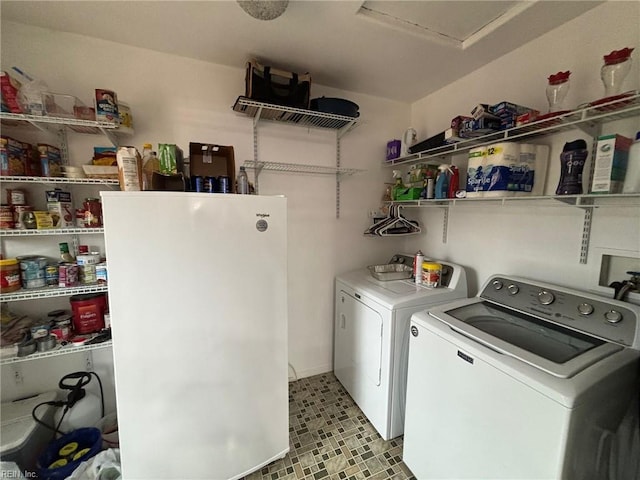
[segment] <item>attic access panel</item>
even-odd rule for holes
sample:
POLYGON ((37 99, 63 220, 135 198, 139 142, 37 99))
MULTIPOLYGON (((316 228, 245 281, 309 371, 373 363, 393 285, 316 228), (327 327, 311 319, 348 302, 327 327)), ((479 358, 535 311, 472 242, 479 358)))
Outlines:
POLYGON ((358 13, 391 27, 411 33, 416 34, 463 49, 468 47, 490 33, 496 28, 531 6, 534 2, 510 1, 384 1, 371 0, 363 3, 358 13))

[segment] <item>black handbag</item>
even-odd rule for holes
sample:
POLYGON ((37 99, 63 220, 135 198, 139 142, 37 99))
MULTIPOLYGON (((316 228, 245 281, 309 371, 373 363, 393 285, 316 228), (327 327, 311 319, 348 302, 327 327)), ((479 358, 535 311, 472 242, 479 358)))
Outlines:
POLYGON ((273 68, 269 66, 263 66, 254 61, 248 61, 245 81, 246 87, 245 92, 245 96, 256 101, 304 109, 308 109, 310 100, 310 90, 311 78, 308 73, 298 75, 297 73, 289 72, 273 68))

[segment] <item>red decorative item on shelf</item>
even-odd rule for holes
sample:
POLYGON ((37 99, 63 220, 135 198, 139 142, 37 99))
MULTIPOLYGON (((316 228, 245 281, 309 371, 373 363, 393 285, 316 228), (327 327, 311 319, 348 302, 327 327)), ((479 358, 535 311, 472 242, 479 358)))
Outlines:
POLYGON ((549 105, 549 113, 563 111, 563 102, 569 90, 569 79, 571 72, 567 71, 563 72, 561 71, 551 75, 548 78, 548 85, 546 89, 546 94, 549 105))
POLYGON ((631 54, 634 49, 626 47, 620 50, 615 50, 604 56, 604 64, 601 69, 601 76, 605 89, 605 98, 618 95, 622 93, 622 85, 631 68, 631 54))

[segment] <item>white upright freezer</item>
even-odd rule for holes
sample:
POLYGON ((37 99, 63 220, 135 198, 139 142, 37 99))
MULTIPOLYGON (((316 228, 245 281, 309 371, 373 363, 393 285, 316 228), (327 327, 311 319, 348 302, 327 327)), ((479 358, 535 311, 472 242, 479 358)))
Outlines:
POLYGON ((127 480, 200 479, 214 480, 237 479, 288 453, 287 268, 287 209, 285 197, 181 192, 102 192, 108 274, 109 299, 112 329, 117 407, 123 478, 127 480))

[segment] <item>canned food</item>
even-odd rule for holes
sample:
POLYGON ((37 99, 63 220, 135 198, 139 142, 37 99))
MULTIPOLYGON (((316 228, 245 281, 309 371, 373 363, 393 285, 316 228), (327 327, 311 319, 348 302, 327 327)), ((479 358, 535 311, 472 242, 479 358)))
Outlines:
POLYGON ((22 256, 16 258, 20 263, 22 286, 24 288, 40 288, 45 286, 45 270, 47 263, 47 258, 38 256, 22 256))
POLYGON ((47 321, 40 321, 31 326, 30 331, 32 339, 44 338, 48 336, 50 331, 50 323, 47 319, 47 321))
POLYGON ((58 265, 50 264, 45 267, 45 284, 48 286, 58 286, 59 280, 58 265))
POLYGON ((202 176, 193 176, 192 179, 192 187, 193 191, 198 192, 203 192, 204 190, 204 180, 202 176))
POLYGON ((59 281, 58 283, 59 287, 72 287, 77 285, 78 281, 78 268, 76 264, 67 263, 59 264, 59 281))
POLYGON ((206 176, 204 182, 204 191, 210 193, 214 193, 217 191, 218 187, 218 181, 216 177, 210 176, 206 176))
POLYGON ((423 276, 423 284, 428 287, 433 288, 437 288, 440 284, 440 276, 441 278, 442 265, 438 263, 428 262, 423 262, 422 266, 423 276))
POLYGON ((97 265, 100 261, 100 255, 95 253, 88 253, 84 254, 76 255, 76 262, 78 266, 85 265, 97 265))
POLYGON ((217 178, 218 184, 218 190, 216 190, 220 193, 230 193, 230 177, 228 176, 220 176, 217 178))
POLYGON ((78 269, 79 279, 80 283, 85 284, 91 284, 96 283, 97 279, 96 274, 96 264, 85 264, 83 265, 78 265, 78 269))
POLYGON ((107 264, 105 263, 101 263, 97 265, 96 266, 96 280, 98 284, 106 284, 108 279, 107 268, 107 264))

